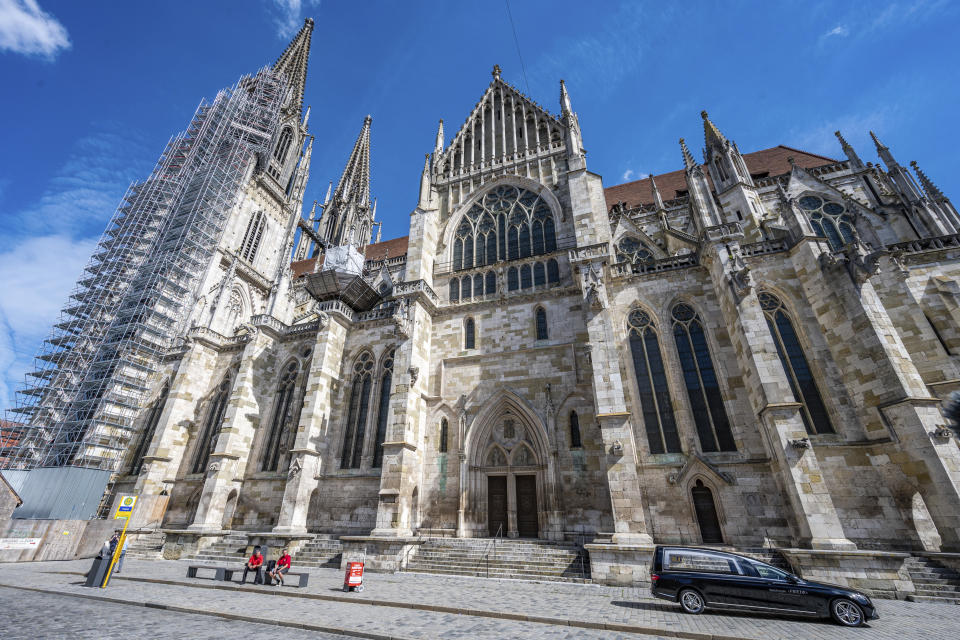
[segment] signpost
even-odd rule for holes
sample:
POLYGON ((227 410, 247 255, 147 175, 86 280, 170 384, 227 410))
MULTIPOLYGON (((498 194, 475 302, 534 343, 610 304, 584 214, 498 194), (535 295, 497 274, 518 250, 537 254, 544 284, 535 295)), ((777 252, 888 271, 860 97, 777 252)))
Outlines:
POLYGON ((114 519, 125 519, 122 531, 103 582, 101 588, 105 588, 108 583, 114 567, 120 556, 123 550, 125 542, 126 532, 135 505, 137 501, 137 496, 129 495, 120 495, 118 499, 118 508, 114 519))

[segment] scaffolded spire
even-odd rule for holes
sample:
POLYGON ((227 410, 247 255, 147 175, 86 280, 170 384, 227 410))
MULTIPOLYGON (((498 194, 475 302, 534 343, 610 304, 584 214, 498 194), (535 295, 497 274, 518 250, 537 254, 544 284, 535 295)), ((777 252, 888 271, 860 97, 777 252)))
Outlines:
POLYGON ((707 111, 704 110, 700 112, 704 123, 705 141, 705 146, 708 148, 715 144, 723 148, 728 142, 726 138, 712 122, 709 118, 707 111))
POLYGON ((274 71, 282 72, 286 75, 289 88, 292 92, 293 100, 285 107, 300 112, 302 108, 311 40, 314 23, 313 18, 306 18, 303 26, 273 66, 274 71))

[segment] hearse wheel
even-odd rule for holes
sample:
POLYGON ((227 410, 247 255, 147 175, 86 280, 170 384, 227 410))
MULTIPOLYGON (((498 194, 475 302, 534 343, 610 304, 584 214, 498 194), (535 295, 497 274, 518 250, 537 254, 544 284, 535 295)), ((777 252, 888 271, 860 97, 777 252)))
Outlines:
POLYGON ((851 627, 856 627, 862 625, 864 618, 863 612, 859 605, 848 599, 841 598, 833 601, 830 607, 831 616, 835 622, 841 625, 851 627))
POLYGON ((705 601, 700 593, 693 589, 683 589, 680 593, 678 598, 683 611, 690 614, 699 614, 705 609, 705 601))

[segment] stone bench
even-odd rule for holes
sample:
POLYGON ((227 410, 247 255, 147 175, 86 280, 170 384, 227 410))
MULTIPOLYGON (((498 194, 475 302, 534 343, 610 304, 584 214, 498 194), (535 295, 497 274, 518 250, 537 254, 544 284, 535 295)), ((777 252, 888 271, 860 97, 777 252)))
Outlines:
POLYGON ((223 567, 208 565, 189 565, 187 571, 187 578, 196 578, 198 570, 211 570, 215 572, 214 579, 220 581, 232 581, 233 574, 243 569, 223 567))
MULTIPOLYGON (((290 571, 284 574, 284 584, 287 584, 287 578, 294 576, 298 576, 298 583, 296 586, 299 588, 304 588, 308 585, 309 574, 305 572, 296 572, 290 571)), ((270 576, 265 574, 265 579, 270 581, 270 576)))

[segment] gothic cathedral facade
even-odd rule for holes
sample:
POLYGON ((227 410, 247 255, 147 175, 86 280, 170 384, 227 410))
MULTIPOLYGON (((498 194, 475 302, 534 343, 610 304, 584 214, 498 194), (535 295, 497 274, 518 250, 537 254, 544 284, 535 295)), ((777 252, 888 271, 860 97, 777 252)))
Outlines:
POLYGON ((559 541, 585 536, 595 557, 628 568, 655 543, 699 543, 833 552, 960 551, 960 448, 942 413, 942 403, 960 384, 960 217, 950 201, 915 165, 916 178, 874 137, 883 165, 863 162, 838 133, 842 160, 780 146, 744 154, 702 113, 706 145, 701 163, 680 140, 681 170, 611 187, 589 170, 578 118, 561 80, 559 113, 551 113, 502 79, 499 69, 464 123, 449 140, 441 126, 424 166, 407 237, 380 241, 370 189, 370 117, 365 120, 339 183, 306 218, 300 214, 311 140, 300 110, 312 22, 283 55, 298 60, 299 100, 287 110, 272 154, 250 178, 231 216, 185 335, 168 349, 113 490, 157 499, 154 527, 207 543, 232 530, 293 540, 320 533, 377 544, 382 560, 416 538, 504 536, 559 541))

